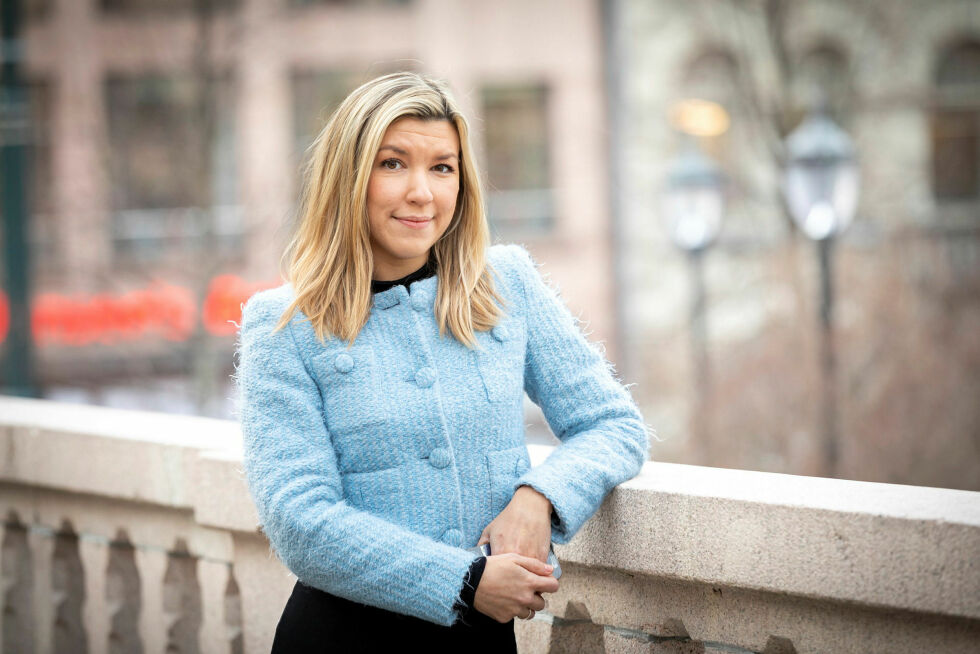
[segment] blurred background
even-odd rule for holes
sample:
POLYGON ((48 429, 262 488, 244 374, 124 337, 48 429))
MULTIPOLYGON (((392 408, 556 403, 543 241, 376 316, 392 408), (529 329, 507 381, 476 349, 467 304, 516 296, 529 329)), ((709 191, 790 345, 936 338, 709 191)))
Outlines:
MULTIPOLYGON (((865 480, 980 490, 980 3, 970 0, 690 0, 0 0, 3 36, 0 117, 0 392, 64 401, 235 419, 234 350, 241 305, 254 291, 281 284, 279 259, 292 231, 304 152, 333 108, 354 87, 380 74, 409 68, 447 79, 470 120, 487 190, 494 241, 526 244, 594 342, 600 343, 660 439, 650 451, 656 460, 865 480)), ((531 410, 532 433, 542 432, 541 418, 531 410)))

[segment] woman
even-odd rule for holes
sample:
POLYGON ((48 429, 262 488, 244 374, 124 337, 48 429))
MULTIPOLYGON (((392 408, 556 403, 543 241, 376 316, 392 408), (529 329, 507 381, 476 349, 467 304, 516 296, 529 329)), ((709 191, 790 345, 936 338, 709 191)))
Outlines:
POLYGON ((559 585, 546 561, 551 542, 567 543, 615 485, 637 474, 647 454, 647 434, 638 410, 601 355, 589 345, 566 308, 542 280, 526 251, 518 246, 488 246, 488 228, 466 121, 443 83, 411 72, 378 77, 355 90, 334 113, 314 144, 297 233, 290 247, 289 284, 254 295, 243 309, 238 369, 246 476, 264 531, 282 561, 299 578, 278 625, 273 652, 380 651, 418 641, 433 651, 516 651, 513 618, 530 619, 559 585), (531 470, 523 433, 523 393, 539 404, 561 444, 543 464, 531 470), (485 558, 470 548, 488 542, 493 555, 485 558))

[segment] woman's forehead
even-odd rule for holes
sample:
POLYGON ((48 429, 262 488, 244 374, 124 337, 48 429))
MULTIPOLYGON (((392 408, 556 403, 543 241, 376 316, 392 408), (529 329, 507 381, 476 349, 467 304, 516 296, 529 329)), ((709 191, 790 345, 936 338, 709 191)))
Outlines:
POLYGON ((447 119, 435 119, 425 120, 414 117, 402 117, 391 123, 384 134, 379 149, 393 149, 397 150, 416 149, 420 148, 424 149, 445 150, 440 154, 450 154, 457 157, 459 149, 459 138, 455 125, 447 119))

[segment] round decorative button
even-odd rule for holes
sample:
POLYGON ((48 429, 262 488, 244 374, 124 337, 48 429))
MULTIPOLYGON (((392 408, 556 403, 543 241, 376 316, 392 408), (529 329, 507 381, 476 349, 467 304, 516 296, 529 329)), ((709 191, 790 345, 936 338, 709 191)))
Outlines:
POLYGON ((502 342, 508 340, 510 336, 506 326, 502 325, 497 325, 492 328, 491 332, 493 336, 497 341, 502 342))
POLYGON ((449 451, 445 448, 435 448, 430 452, 429 459, 429 463, 434 467, 439 469, 446 468, 451 462, 449 451))
POLYGON ((388 309, 400 303, 400 301, 394 289, 388 289, 390 290, 375 294, 373 302, 374 306, 383 309, 388 309))
POLYGON ((457 547, 462 544, 462 532, 458 529, 452 528, 445 531, 442 537, 443 542, 451 546, 457 547))
POLYGON ((429 301, 425 294, 417 291, 412 297, 411 302, 413 309, 420 312, 424 311, 430 307, 429 301))
POLYGON ((415 375, 415 380, 419 387, 424 388, 431 387, 435 381, 435 372, 430 368, 420 368, 415 375))
POLYGON ((339 372, 344 373, 348 373, 354 368, 354 362, 351 356, 345 353, 340 353, 334 360, 335 369, 339 372))

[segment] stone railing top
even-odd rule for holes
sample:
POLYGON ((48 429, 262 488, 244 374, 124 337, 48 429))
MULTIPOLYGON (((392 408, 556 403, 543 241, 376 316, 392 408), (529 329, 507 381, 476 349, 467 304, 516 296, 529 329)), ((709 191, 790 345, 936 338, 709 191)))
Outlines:
POLYGON ((194 495, 191 480, 201 451, 221 451, 241 454, 241 439, 239 426, 232 421, 140 411, 126 410, 21 398, 0 397, 0 480, 9 481, 69 491, 129 499, 172 507, 192 508, 194 495))
MULTIPOLYGON (((650 462, 638 477, 620 486, 570 544, 556 549, 563 562, 672 580, 863 605, 980 619, 980 493, 650 462)), ((255 532, 258 520, 242 478, 240 430, 235 422, 0 397, 0 481, 158 504, 193 511, 198 522, 219 529, 255 532)), ((531 445, 532 463, 539 465, 553 448, 531 445)))
POLYGON ((227 420, 155 412, 109 408, 87 405, 5 396, 0 396, 0 425, 25 427, 38 430, 132 440, 199 449, 241 449, 240 431, 235 423, 227 420))
POLYGON ((641 475, 621 487, 692 497, 721 499, 770 505, 920 520, 938 520, 980 527, 980 493, 951 489, 814 477, 736 469, 716 468, 678 464, 649 462, 641 475))

